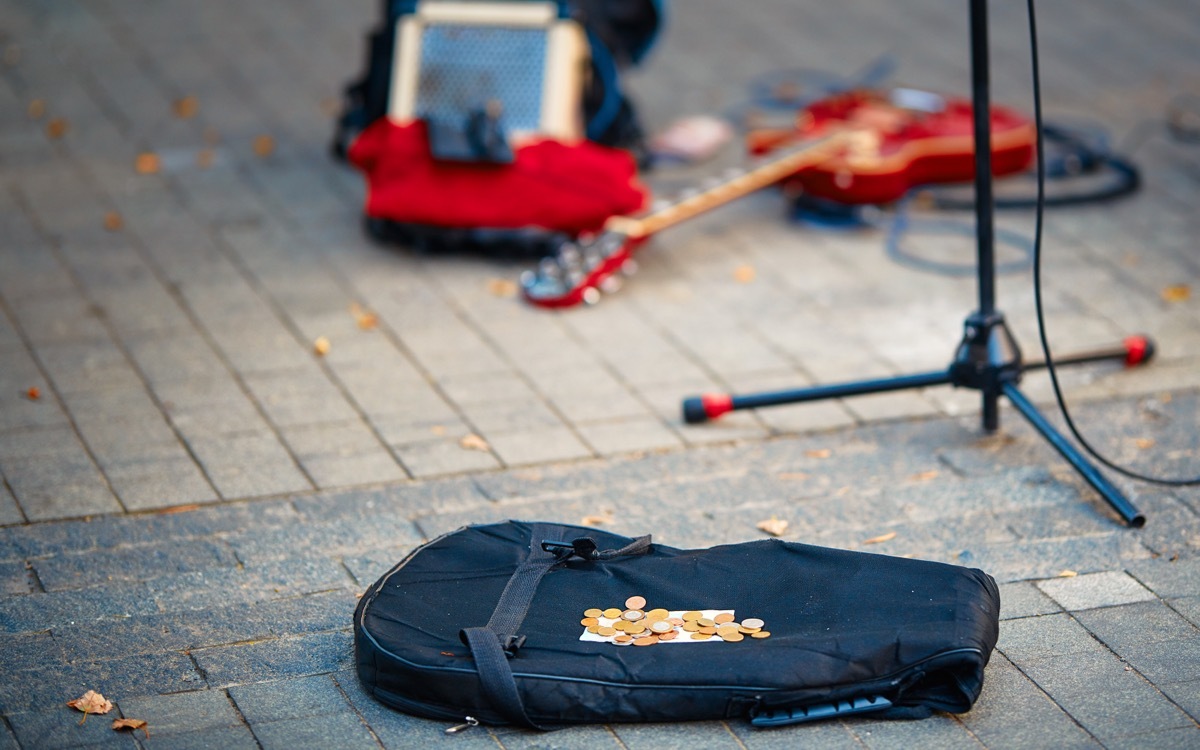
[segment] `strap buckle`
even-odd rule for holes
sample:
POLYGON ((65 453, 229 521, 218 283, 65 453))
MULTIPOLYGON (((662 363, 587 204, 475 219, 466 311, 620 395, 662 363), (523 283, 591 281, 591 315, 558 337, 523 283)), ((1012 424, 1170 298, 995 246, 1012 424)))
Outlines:
POLYGON ((571 542, 548 540, 541 541, 542 550, 553 554, 561 560, 566 560, 574 555, 586 560, 594 560, 599 559, 598 545, 594 540, 588 537, 580 537, 571 542))

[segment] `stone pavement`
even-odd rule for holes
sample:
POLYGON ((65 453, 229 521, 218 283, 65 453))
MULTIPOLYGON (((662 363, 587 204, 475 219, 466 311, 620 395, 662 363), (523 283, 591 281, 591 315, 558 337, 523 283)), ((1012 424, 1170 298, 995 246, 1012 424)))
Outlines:
MULTIPOLYGON (((880 232, 830 233, 783 222, 779 196, 761 193, 665 234, 641 254, 642 273, 598 307, 553 314, 525 307, 509 294, 522 262, 431 256, 371 244, 361 232, 361 179, 325 155, 341 84, 358 72, 375 1, 0 0, 0 676, 0 747, 411 747, 439 741, 485 747, 1200 747, 1200 492, 1119 481, 1150 519, 1144 530, 1128 530, 1011 410, 997 435, 980 434, 977 395, 943 388, 733 414, 702 427, 681 424, 679 398, 706 390, 762 390, 935 369, 946 364, 976 295, 972 281, 902 267, 886 259, 880 232), (759 733, 738 722, 675 726, 588 727, 541 735, 499 728, 445 738, 442 725, 401 716, 363 694, 351 669, 350 616, 358 593, 420 541, 460 525, 512 517, 580 522, 585 516, 680 547, 760 538, 754 523, 773 516, 790 521, 786 539, 981 566, 1002 582, 1003 624, 982 699, 971 713, 906 724, 859 720, 759 733), (63 703, 92 687, 116 701, 120 714, 149 720, 152 737, 117 735, 95 717, 82 724, 63 703)), ((1185 293, 1196 284, 1200 149, 1169 138, 1162 120, 1170 100, 1200 91, 1200 9, 1168 0, 1097 0, 1086 9, 1047 1, 1039 11, 1048 117, 1101 123, 1144 167, 1144 191, 1120 203, 1050 212, 1045 267, 1052 342, 1060 352, 1106 344, 1139 330, 1156 336, 1160 356, 1146 368, 1084 367, 1063 374, 1082 426, 1111 457, 1156 473, 1200 472, 1200 296, 1185 293)), ((629 83, 651 129, 684 114, 738 110, 756 74, 786 68, 856 71, 884 52, 895 55, 900 83, 960 92, 967 86, 966 8, 919 0, 886 12, 866 0, 829 3, 759 0, 734 7, 716 0, 679 0, 659 49, 629 83)), ((1028 60, 1022 3, 993 3, 994 98, 1028 110, 1028 60)), ((1038 359, 1028 273, 1001 277, 999 302, 1030 359, 1038 359)), ((733 147, 708 166, 660 170, 648 179, 665 193, 739 158, 733 147)), ((969 264, 971 240, 911 236, 913 250, 969 264)), ((1051 411, 1045 376, 1029 374, 1026 391, 1051 411)), ((1005 213, 1001 225, 1029 233, 1030 216, 1005 213)))

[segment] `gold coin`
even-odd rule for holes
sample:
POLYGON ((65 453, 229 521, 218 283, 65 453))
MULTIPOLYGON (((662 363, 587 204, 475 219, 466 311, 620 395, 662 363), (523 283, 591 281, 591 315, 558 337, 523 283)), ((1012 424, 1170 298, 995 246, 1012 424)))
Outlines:
POLYGON ((682 626, 686 622, 681 618, 675 617, 671 617, 666 620, 676 627, 682 626))
POLYGON ((713 618, 713 621, 718 624, 722 624, 732 622, 734 618, 733 614, 727 612, 718 614, 713 618))
POLYGON ((673 640, 678 637, 679 633, 680 632, 673 630, 663 633, 659 636, 660 640, 664 641, 673 640))
POLYGON ((740 633, 747 634, 752 634, 758 632, 762 628, 750 628, 743 626, 737 626, 740 633))
POLYGON ((713 635, 700 632, 695 632, 691 634, 691 638, 695 640, 706 640, 710 639, 713 635))
POLYGON ((596 608, 589 608, 583 613, 585 617, 594 618, 600 618, 603 614, 603 610, 596 608))
POLYGON ((744 636, 740 633, 735 631, 720 636, 724 641, 729 642, 738 642, 743 640, 744 636))
POLYGON ((655 645, 659 639, 655 636, 645 636, 634 640, 634 646, 648 646, 655 645))
POLYGON ((701 626, 698 632, 710 635, 714 635, 718 632, 715 626, 701 626))
POLYGON ((646 604, 646 599, 640 596, 633 596, 626 600, 625 605, 628 610, 640 610, 644 608, 646 604))
POLYGON ((608 608, 602 613, 605 618, 611 619, 615 619, 620 617, 622 613, 622 610, 615 608, 608 608))
POLYGON ((739 632, 739 626, 726 624, 727 625, 723 625, 717 626, 717 635, 723 635, 729 633, 734 633, 739 632))
POLYGON ((621 634, 614 637, 614 641, 622 643, 627 642, 634 640, 632 636, 625 634, 621 634))
POLYGON ((672 631, 674 626, 673 626, 668 622, 664 620, 656 620, 651 623, 649 627, 651 631, 660 634, 672 631))
POLYGON ((600 627, 599 625, 595 625, 587 627, 587 632, 594 634, 598 634, 600 627))
POLYGON ((693 632, 697 632, 701 627, 694 621, 689 621, 684 623, 682 627, 683 631, 693 632))
POLYGON ((682 614, 682 619, 686 621, 693 621, 701 619, 704 615, 698 611, 689 611, 682 614))
POLYGON ((665 609, 657 608, 646 612, 646 619, 653 621, 666 620, 670 613, 665 609))
POLYGON ((698 624, 699 624, 703 627, 710 627, 715 625, 715 623, 712 619, 708 618, 702 618, 697 620, 698 624))
POLYGON ((598 628, 597 634, 602 636, 609 637, 617 634, 616 628, 606 626, 598 628))
POLYGON ((588 627, 598 624, 598 619, 594 617, 584 617, 580 622, 581 625, 588 627))
POLYGON ((638 622, 633 623, 628 623, 625 632, 632 634, 640 634, 645 632, 647 628, 644 623, 638 622))
POLYGON ((635 621, 643 619, 646 615, 641 610, 631 609, 622 613, 621 617, 626 620, 631 621, 635 621))
POLYGON ((622 620, 617 620, 610 626, 617 631, 622 632, 626 632, 629 622, 622 620))
POLYGON ((633 643, 632 639, 628 640, 620 641, 614 640, 612 641, 613 645, 621 647, 631 646, 633 643))
POLYGON ((750 628, 763 628, 765 624, 763 620, 756 618, 750 618, 743 620, 741 624, 745 627, 750 628))
POLYGON ((768 631, 760 630, 752 634, 751 633, 751 638, 762 639, 770 637, 771 633, 768 631))

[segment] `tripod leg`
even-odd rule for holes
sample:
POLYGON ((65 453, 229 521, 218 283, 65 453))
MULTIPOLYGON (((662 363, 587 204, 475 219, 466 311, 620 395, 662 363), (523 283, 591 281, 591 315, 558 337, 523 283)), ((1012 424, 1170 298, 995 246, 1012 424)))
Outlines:
POLYGON ((1058 451, 1113 508, 1131 527, 1140 528, 1145 524, 1145 517, 1127 498, 1060 433, 1045 418, 1014 384, 1008 383, 1002 386, 1003 393, 1015 407, 1047 441, 1051 443, 1058 451))
MULTIPOLYGON (((1124 339, 1120 346, 1054 357, 1055 366, 1073 365, 1115 360, 1124 362, 1127 367, 1133 367, 1147 362, 1152 359, 1155 353, 1155 342, 1147 335, 1132 335, 1124 339)), ((1025 362, 1021 368, 1026 371, 1045 368, 1045 361, 1025 362)))
POLYGON ((728 394, 706 394, 702 396, 686 398, 683 402, 683 414, 685 422, 692 424, 702 423, 733 410, 746 409, 830 399, 947 384, 951 382, 950 374, 945 370, 877 380, 872 380, 740 396, 728 394))

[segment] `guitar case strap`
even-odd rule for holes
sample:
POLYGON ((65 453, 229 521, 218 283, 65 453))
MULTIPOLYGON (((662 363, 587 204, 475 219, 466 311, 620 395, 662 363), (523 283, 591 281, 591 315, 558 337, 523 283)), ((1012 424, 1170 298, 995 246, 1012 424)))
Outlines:
POLYGON ((545 524, 535 524, 532 528, 529 554, 510 578, 485 626, 462 629, 460 637, 470 649, 475 663, 483 693, 496 711, 513 724, 531 729, 544 730, 549 729, 532 721, 527 715, 509 660, 516 657, 525 638, 518 634, 542 578, 553 569, 563 566, 574 556, 590 560, 602 560, 621 556, 645 554, 652 548, 650 535, 635 538, 623 548, 599 551, 594 541, 586 536, 570 541, 544 540, 551 527, 545 524))

